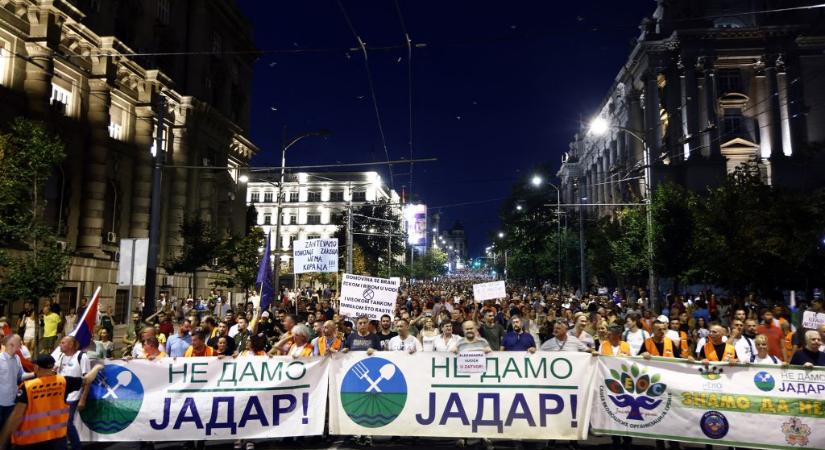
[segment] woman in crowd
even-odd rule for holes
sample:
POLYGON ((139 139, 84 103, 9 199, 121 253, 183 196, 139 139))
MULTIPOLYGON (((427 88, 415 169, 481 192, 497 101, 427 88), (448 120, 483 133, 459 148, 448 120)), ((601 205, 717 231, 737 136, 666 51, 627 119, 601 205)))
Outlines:
POLYGON ((603 320, 597 325, 596 332, 597 336, 596 336, 594 349, 600 349, 602 343, 608 341, 608 321, 603 320))
POLYGON ((308 357, 312 355, 313 347, 310 341, 310 333, 308 327, 303 324, 297 324, 292 328, 293 342, 288 351, 287 355, 297 358, 308 357))
POLYGON ((37 316, 36 311, 33 307, 30 311, 21 313, 21 318, 18 324, 18 327, 23 338, 23 344, 30 349, 35 349, 35 343, 37 316))
POLYGON ((90 359, 102 359, 111 358, 113 355, 114 347, 114 343, 111 341, 108 329, 100 327, 98 331, 98 339, 93 341, 93 349, 91 349, 87 352, 90 359))
MULTIPOLYGON (((239 357, 257 356, 266 356, 267 354, 266 350, 267 338, 265 334, 260 333, 251 337, 247 342, 247 348, 239 353, 239 357)), ((219 343, 220 346, 220 340, 219 343)))
MULTIPOLYGON (((434 342, 439 335, 434 326, 434 322, 432 317, 423 317, 423 326, 418 335, 419 340, 422 345, 423 351, 434 351, 434 342)), ((441 322, 443 326, 444 323, 450 324, 449 319, 441 322)))
POLYGON ((63 333, 64 336, 69 336, 76 326, 78 317, 75 311, 70 308, 64 316, 64 320, 63 333))
POLYGON ((218 357, 227 356, 232 356, 231 348, 228 342, 229 337, 225 336, 220 336, 217 340, 216 349, 215 353, 218 357))
MULTIPOLYGON (((159 343, 156 337, 151 336, 144 339, 143 344, 143 354, 138 358, 152 360, 164 358, 167 356, 165 352, 159 350, 159 343)), ((131 359, 131 357, 127 357, 126 359, 131 359)))
POLYGON ((750 361, 743 361, 756 364, 775 365, 783 365, 782 361, 767 352, 769 348, 767 335, 762 334, 758 334, 754 340, 754 342, 756 349, 756 354, 751 355, 750 361))
POLYGON ((707 339, 708 335, 710 334, 707 323, 704 316, 696 317, 690 334, 694 344, 701 339, 707 339))

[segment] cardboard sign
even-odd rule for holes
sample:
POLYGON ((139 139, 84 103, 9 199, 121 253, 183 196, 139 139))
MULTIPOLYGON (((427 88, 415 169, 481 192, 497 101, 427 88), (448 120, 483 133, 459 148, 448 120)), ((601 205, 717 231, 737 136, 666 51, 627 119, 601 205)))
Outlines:
POLYGON ((503 281, 499 281, 477 284, 473 284, 473 291, 475 302, 481 302, 487 300, 505 298, 506 296, 505 282, 503 281))
POLYGON ((396 301, 400 284, 400 279, 387 279, 349 274, 344 274, 341 287, 340 308, 340 315, 352 318, 366 316, 371 320, 379 320, 384 315, 394 316, 396 301))
POLYGON ((458 353, 457 362, 457 373, 462 374, 467 374, 484 373, 487 368, 486 361, 487 363, 486 354, 482 351, 474 350, 476 351, 464 351, 458 353))
POLYGON ((318 272, 338 272, 338 239, 310 239, 308 240, 294 240, 293 245, 294 271, 295 274, 318 272))

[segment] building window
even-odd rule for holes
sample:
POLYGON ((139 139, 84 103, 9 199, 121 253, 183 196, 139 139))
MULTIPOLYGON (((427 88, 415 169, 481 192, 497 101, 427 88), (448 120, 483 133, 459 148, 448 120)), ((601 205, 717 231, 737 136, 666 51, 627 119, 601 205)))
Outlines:
POLYGON ((321 200, 321 193, 319 192, 310 191, 309 193, 308 191, 308 202, 320 202, 321 200))
MULTIPOLYGON (((157 151, 156 147, 157 127, 155 123, 153 130, 152 141, 152 145, 150 150, 152 155, 155 156, 157 151)), ((168 128, 164 126, 161 138, 162 145, 164 149, 164 151, 168 149, 167 143, 168 141, 168 128)))
POLYGON ((365 202, 366 200, 366 192, 364 191, 354 191, 352 194, 352 201, 357 202, 365 202))
POLYGON ((345 216, 344 213, 340 212, 335 212, 337 213, 332 213, 330 217, 330 223, 333 224, 339 224, 343 223, 343 220, 345 216))
POLYGON ((158 0, 158 10, 157 8, 158 20, 164 25, 168 25, 170 21, 170 0, 158 0))
POLYGON ((320 225, 321 223, 321 215, 319 214, 308 214, 307 217, 307 224, 310 225, 320 225))
POLYGON ((260 201, 260 193, 258 192, 252 192, 251 195, 251 202, 256 203, 260 201))
POLYGON ((265 192, 264 195, 264 201, 265 203, 269 203, 273 202, 273 192, 265 192))
POLYGON ((50 104, 56 109, 60 111, 62 115, 67 115, 68 113, 72 94, 70 90, 53 83, 52 86, 52 91, 50 100, 50 104))
POLYGON ((308 236, 307 234, 307 239, 320 239, 321 236, 318 234, 309 234, 308 236))
POLYGON ((744 131, 742 111, 738 108, 729 108, 725 110, 723 121, 723 131, 725 137, 741 137, 744 131))
POLYGON ((333 202, 343 202, 344 200, 344 192, 342 191, 332 191, 330 194, 330 201, 333 202))
POLYGON ((716 74, 717 80, 717 89, 720 94, 724 94, 736 92, 742 93, 741 74, 739 69, 719 69, 716 74))
POLYGON ((293 214, 288 214, 290 215, 284 215, 283 218, 283 224, 287 225, 292 224, 297 224, 297 215, 293 214))
POLYGON ((271 225, 272 215, 270 214, 264 214, 264 218, 263 223, 265 225, 271 225))
POLYGON ((9 58, 10 60, 10 55, 8 51, 4 47, 0 47, 0 85, 6 85, 6 74, 8 65, 9 58))
POLYGON ((117 106, 113 105, 109 108, 110 122, 108 129, 109 135, 112 139, 119 140, 123 140, 123 126, 125 115, 123 109, 117 106))
POLYGON ((299 192, 291 192, 289 197, 289 201, 295 203, 299 202, 299 192))

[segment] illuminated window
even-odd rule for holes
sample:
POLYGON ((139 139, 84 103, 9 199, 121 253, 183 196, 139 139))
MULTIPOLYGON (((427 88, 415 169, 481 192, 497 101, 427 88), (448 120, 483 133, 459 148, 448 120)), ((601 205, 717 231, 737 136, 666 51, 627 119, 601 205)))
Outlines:
POLYGON ((289 195, 289 201, 292 202, 299 202, 299 192, 291 192, 289 195))
POLYGON ((50 104, 64 115, 68 114, 70 108, 72 95, 68 86, 64 87, 54 83, 52 85, 52 91, 50 100, 50 104))
POLYGON ((273 200, 273 192, 265 192, 264 195, 264 202, 267 203, 271 203, 273 200))
POLYGON ((260 193, 258 192, 252 192, 251 195, 251 202, 256 203, 260 201, 260 193))
POLYGON ((125 115, 123 109, 115 105, 112 105, 109 110, 110 119, 110 123, 108 128, 110 137, 117 140, 123 140, 124 123, 125 115))
POLYGON ((321 193, 319 192, 315 192, 312 191, 308 192, 308 202, 320 202, 321 200, 321 193))

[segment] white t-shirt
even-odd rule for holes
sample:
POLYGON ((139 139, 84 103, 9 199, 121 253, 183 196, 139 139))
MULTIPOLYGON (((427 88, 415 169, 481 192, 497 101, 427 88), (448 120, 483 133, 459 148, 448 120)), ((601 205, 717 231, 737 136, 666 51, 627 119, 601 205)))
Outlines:
POLYGON ((399 334, 399 336, 395 336, 389 340, 388 346, 387 350, 392 351, 404 351, 410 353, 414 348, 414 352, 421 351, 421 346, 417 338, 409 334, 406 339, 402 339, 399 334))
MULTIPOLYGON (((55 372, 60 375, 75 377, 82 377, 91 370, 90 360, 85 352, 76 352, 70 356, 65 355, 59 348, 52 353, 52 356, 55 360, 55 372)), ((80 396, 80 391, 76 391, 68 394, 66 402, 75 402, 79 400, 80 396)))
POLYGON ((746 362, 751 360, 751 356, 756 354, 756 346, 754 340, 745 336, 743 336, 738 339, 734 345, 737 357, 740 361, 746 362))
POLYGON ((458 335, 452 334, 449 339, 445 340, 442 334, 435 336, 433 343, 433 351, 438 352, 446 352, 451 351, 457 344, 460 338, 458 335))
POLYGON ((755 364, 774 365, 779 365, 780 361, 775 357, 769 354, 764 359, 760 358, 755 354, 752 359, 747 360, 755 364))
POLYGON ((237 324, 231 326, 228 332, 228 337, 233 338, 239 333, 237 324))
POLYGON ((640 328, 634 333, 629 330, 625 331, 624 336, 624 340, 631 346, 631 355, 637 355, 644 344, 644 341, 648 338, 652 336, 644 330, 640 328))

